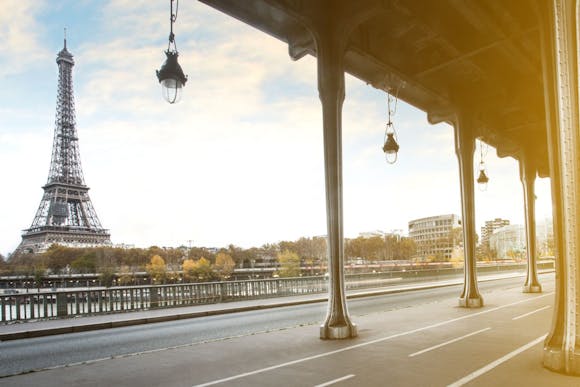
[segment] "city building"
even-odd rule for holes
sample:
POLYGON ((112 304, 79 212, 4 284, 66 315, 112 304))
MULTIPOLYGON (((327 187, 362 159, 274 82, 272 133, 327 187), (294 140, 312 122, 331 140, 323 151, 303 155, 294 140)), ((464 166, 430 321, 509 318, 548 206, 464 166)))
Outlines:
POLYGON ((554 239, 553 220, 550 218, 545 218, 544 220, 537 222, 536 227, 537 245, 538 255, 541 257, 554 257, 554 239))
POLYGON ((490 220, 486 221, 484 226, 481 229, 481 236, 480 245, 489 245, 489 240, 494 231, 502 227, 506 226, 510 224, 509 220, 498 218, 493 219, 495 220, 490 220))
POLYGON ((364 232, 360 232, 358 236, 358 237, 365 238, 382 237, 380 238, 394 237, 398 240, 402 237, 404 236, 403 231, 402 229, 393 229, 387 232, 381 230, 377 230, 364 232))
MULTIPOLYGON (((489 237, 488 241, 490 249, 495 252, 498 259, 508 259, 516 257, 525 258, 525 254, 527 247, 527 243, 524 225, 515 224, 513 225, 508 225, 495 229, 489 237)), ((536 248, 539 257, 548 257, 553 256, 553 224, 551 219, 545 219, 537 223, 536 242, 536 248)))
POLYGON ((367 239, 369 238, 378 237, 382 238, 385 236, 385 232, 384 232, 380 230, 376 230, 372 231, 364 232, 359 233, 359 237, 367 239))
POLYGON ((416 252, 416 257, 425 259, 429 258, 446 259, 451 259, 454 246, 461 243, 461 234, 455 235, 453 230, 457 228, 461 228, 461 220, 459 216, 454 214, 447 214, 417 219, 409 221, 409 237, 415 241, 417 249, 416 252))
POLYGON ((512 225, 508 225, 495 229, 490 236, 488 241, 491 250, 496 252, 497 259, 502 259, 525 258, 526 244, 526 237, 524 225, 514 224, 512 225))

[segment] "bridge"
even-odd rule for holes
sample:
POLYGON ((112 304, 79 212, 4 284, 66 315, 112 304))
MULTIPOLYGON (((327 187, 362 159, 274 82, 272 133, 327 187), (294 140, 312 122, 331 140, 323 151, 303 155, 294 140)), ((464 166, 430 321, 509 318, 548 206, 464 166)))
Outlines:
POLYGON ((318 87, 322 105, 324 145, 329 272, 329 291, 326 313, 318 334, 322 341, 314 339, 312 322, 263 333, 162 347, 108 359, 93 358, 88 364, 30 374, 0 380, 0 384, 87 384, 96 379, 105 384, 122 384, 127 377, 131 384, 208 385, 256 385, 291 384, 324 386, 341 383, 353 385, 486 385, 493 384, 566 385, 577 384, 580 371, 577 322, 580 310, 577 295, 580 279, 578 247, 580 243, 580 187, 579 84, 578 61, 580 6, 579 0, 452 1, 344 0, 201 0, 212 6, 287 43, 290 57, 295 61, 308 54, 317 57, 318 87), (375 305, 403 305, 398 308, 352 315, 347 307, 344 270, 341 124, 345 71, 388 93, 398 90, 401 99, 425 111, 431 123, 448 122, 454 127, 462 210, 465 270, 463 284, 450 295, 442 295, 428 304, 426 293, 419 301, 397 304, 394 300, 373 299, 375 305), (500 157, 513 157, 519 162, 525 207, 528 263, 525 284, 511 284, 493 291, 478 282, 475 259, 475 213, 473 159, 476 137, 495 147, 500 157), (534 182, 537 176, 551 178, 556 252, 556 279, 537 276, 535 237, 534 182))
POLYGON ((578 248, 580 244, 580 183, 579 88, 578 56, 580 19, 580 2, 576 0, 520 0, 506 2, 399 0, 336 0, 304 1, 282 0, 200 0, 205 3, 288 44, 288 53, 294 61, 308 55, 316 56, 319 97, 322 105, 330 284, 328 313, 320 328, 321 339, 343 339, 356 337, 359 329, 349 316, 344 291, 342 152, 342 107, 345 97, 344 74, 348 72, 365 82, 388 93, 398 92, 399 98, 425 111, 431 123, 446 122, 454 126, 455 148, 459 166, 465 266, 465 282, 458 298, 459 305, 466 308, 479 308, 485 305, 478 288, 475 261, 475 214, 473 157, 476 137, 495 147, 500 157, 514 157, 519 163, 525 209, 528 264, 528 276, 523 290, 532 294, 543 289, 537 279, 535 235, 534 182, 537 176, 550 176, 551 184, 557 264, 556 300, 553 323, 544 343, 543 364, 551 370, 580 375, 580 356, 576 351, 579 335, 576 324, 580 311, 577 296, 580 280, 578 248))
POLYGON ((516 379, 519 385, 541 386, 568 386, 576 384, 578 378, 554 373, 542 367, 538 360, 553 311, 554 273, 540 274, 544 293, 521 293, 521 287, 525 273, 517 277, 479 282, 488 305, 481 309, 456 307, 456 296, 461 284, 385 293, 373 291, 348 292, 351 315, 366 328, 353 340, 327 341, 311 340, 325 311, 326 297, 306 295, 285 299, 254 300, 215 305, 89 317, 78 319, 21 324, 6 328, 13 333, 26 328, 31 332, 41 329, 73 333, 0 342, 0 385, 38 386, 153 385, 189 386, 195 385, 252 386, 290 385, 303 386, 339 385, 348 386, 468 385, 472 386, 513 385, 516 379), (97 331, 86 331, 87 324, 101 324, 97 331))

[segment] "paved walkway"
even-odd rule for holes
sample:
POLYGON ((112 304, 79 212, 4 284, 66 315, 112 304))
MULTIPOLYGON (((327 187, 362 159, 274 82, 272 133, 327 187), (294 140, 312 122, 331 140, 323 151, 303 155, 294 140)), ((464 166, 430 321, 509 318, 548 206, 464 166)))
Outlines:
POLYGON ((459 308, 455 297, 413 307, 374 313, 354 318, 359 327, 359 338, 339 341, 322 341, 318 339, 318 326, 306 326, 160 350, 85 363, 1 379, 0 386, 194 386, 331 386, 517 386, 580 386, 580 378, 550 372, 541 366, 543 339, 549 327, 553 310, 554 286, 553 275, 549 281, 543 276, 544 293, 540 294, 523 294, 519 288, 499 288, 483 294, 486 305, 479 309, 459 308))

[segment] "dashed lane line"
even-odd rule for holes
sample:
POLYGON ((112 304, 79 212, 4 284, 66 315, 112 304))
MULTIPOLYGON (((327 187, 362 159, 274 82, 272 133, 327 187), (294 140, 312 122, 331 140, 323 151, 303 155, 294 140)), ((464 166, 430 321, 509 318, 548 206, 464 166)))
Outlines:
POLYGON ((475 371, 469 374, 455 382, 446 387, 459 387, 464 385, 475 379, 480 376, 490 371, 498 366, 530 348, 538 344, 544 340, 547 335, 543 335, 534 340, 498 359, 475 371))
POLYGON ((533 314, 549 308, 550 308, 550 305, 548 305, 543 307, 527 313, 517 316, 512 318, 514 321, 524 317, 526 317, 533 314))
POLYGON ((318 354, 263 368, 204 383, 194 385, 194 387, 205 387, 223 383, 266 372, 285 367, 313 360, 325 357, 374 344, 434 328, 480 315, 493 312, 502 309, 553 295, 553 292, 548 293, 492 308, 452 319, 443 321, 437 323, 407 331, 398 333, 366 342, 345 347, 335 350, 318 354))
POLYGON ((478 334, 489 330, 492 328, 488 327, 483 329, 458 337, 437 345, 429 347, 411 354, 410 353, 409 357, 413 357, 439 348, 456 342, 464 339, 478 334))
POLYGON ((350 374, 343 377, 339 378, 314 386, 315 387, 324 387, 332 385, 352 378, 356 376, 354 374, 350 374))

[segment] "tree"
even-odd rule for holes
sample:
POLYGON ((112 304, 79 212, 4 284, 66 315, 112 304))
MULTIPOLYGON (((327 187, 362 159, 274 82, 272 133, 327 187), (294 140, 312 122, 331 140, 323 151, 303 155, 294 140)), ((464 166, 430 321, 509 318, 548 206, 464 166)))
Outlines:
POLYGON ((210 280, 214 278, 214 273, 212 269, 210 261, 202 257, 196 262, 197 268, 196 267, 197 271, 198 280, 205 281, 206 281, 210 280))
POLYGON ((118 282, 119 286, 127 286, 132 284, 133 283, 134 275, 131 271, 129 267, 125 265, 122 265, 119 271, 118 282))
POLYGON ((165 281, 166 275, 166 265, 164 260, 161 256, 157 255, 153 255, 151 258, 150 263, 146 265, 146 270, 150 276, 153 282, 157 284, 165 281))
POLYGON ((1 253, 0 256, 0 275, 5 274, 3 273, 8 272, 8 264, 5 259, 3 255, 1 253))
POLYGON ((34 267, 33 275, 35 284, 38 290, 42 287, 42 283, 44 278, 46 269, 44 267, 40 266, 35 266, 37 267, 34 267))
POLYGON ((77 258, 71 262, 70 266, 72 270, 78 273, 94 273, 96 270, 96 252, 87 252, 78 258, 77 258))
POLYGON ((235 265, 233 258, 229 255, 221 252, 216 255, 216 257, 214 266, 214 270, 221 280, 229 278, 233 272, 235 265))
POLYGON ((74 261, 76 257, 80 255, 78 249, 69 248, 55 244, 52 244, 44 254, 48 261, 48 268, 52 270, 53 273, 58 273, 68 266, 74 261))
POLYGON ((210 280, 214 278, 214 273, 212 269, 210 261, 202 257, 198 260, 187 259, 183 262, 182 267, 183 271, 183 275, 186 280, 201 281, 205 281, 210 280))
POLYGON ((182 265, 183 277, 186 281, 190 281, 196 278, 196 265, 195 260, 191 259, 187 259, 183 261, 182 265))
POLYGON ((296 253, 286 250, 277 255, 279 265, 279 269, 278 273, 280 277, 297 277, 300 273, 300 257, 296 253))
POLYGON ((101 285, 107 287, 107 288, 112 286, 115 276, 113 270, 109 267, 104 267, 100 269, 100 271, 99 280, 101 285))
POLYGON ((188 248, 188 252, 187 257, 190 259, 196 260, 201 258, 204 257, 209 260, 212 261, 214 258, 215 253, 212 253, 209 249, 201 247, 190 247, 192 248, 188 248))

